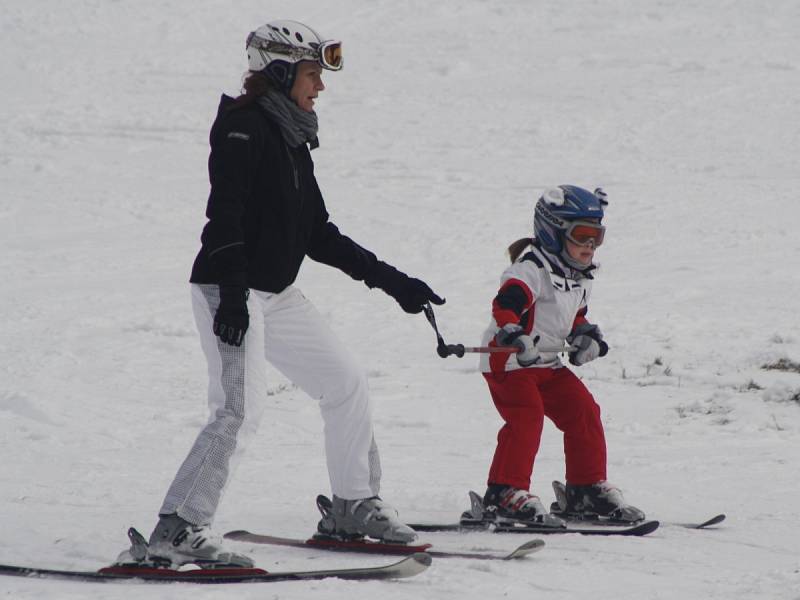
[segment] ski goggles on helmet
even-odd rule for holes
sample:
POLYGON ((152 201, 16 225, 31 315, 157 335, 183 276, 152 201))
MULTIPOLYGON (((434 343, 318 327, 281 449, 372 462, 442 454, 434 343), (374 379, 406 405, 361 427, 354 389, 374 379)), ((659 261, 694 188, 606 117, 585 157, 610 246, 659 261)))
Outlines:
POLYGON ((317 45, 313 43, 314 48, 296 46, 258 36, 253 33, 247 41, 247 46, 262 50, 271 54, 277 54, 286 56, 290 63, 294 63, 305 60, 317 62, 325 69, 335 71, 341 70, 343 66, 342 45, 340 41, 332 40, 323 41, 317 45))
POLYGON ((341 70, 343 66, 342 45, 339 41, 330 40, 321 43, 318 48, 319 57, 318 58, 320 64, 323 68, 334 71, 341 70))
POLYGON ((602 244, 604 237, 605 227, 597 223, 585 221, 574 221, 569 223, 565 231, 565 237, 570 241, 580 246, 586 246, 592 243, 595 248, 602 244))

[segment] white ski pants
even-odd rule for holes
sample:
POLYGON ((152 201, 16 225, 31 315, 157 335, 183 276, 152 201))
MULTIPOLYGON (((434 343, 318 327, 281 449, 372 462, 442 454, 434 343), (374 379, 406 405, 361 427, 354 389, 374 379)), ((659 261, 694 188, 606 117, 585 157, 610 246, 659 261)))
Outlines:
POLYGON ((251 290, 248 305, 250 324, 241 347, 229 346, 213 334, 213 321, 219 302, 218 286, 192 284, 193 311, 208 364, 209 379, 208 398, 210 416, 170 486, 159 514, 176 514, 193 524, 211 524, 227 482, 247 441, 256 431, 267 397, 265 359, 311 397, 319 401, 323 421, 326 458, 332 492, 343 499, 364 498, 379 494, 380 460, 374 440, 367 380, 365 374, 313 305, 293 286, 277 294, 251 290))

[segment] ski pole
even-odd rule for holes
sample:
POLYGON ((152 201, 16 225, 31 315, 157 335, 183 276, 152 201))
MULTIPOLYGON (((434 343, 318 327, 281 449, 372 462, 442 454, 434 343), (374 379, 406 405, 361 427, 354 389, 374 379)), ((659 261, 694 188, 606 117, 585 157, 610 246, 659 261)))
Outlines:
POLYGON ((460 351, 457 345, 450 345, 446 344, 438 329, 432 307, 428 301, 423 308, 424 313, 428 321, 434 330, 437 337, 437 353, 441 358, 445 358, 453 354, 460 357, 463 356, 464 348, 462 344, 460 351))
MULTIPOLYGON (((446 344, 438 329, 432 307, 429 302, 425 304, 423 310, 428 321, 434 330, 437 337, 437 354, 443 358, 453 355, 459 357, 463 357, 467 353, 517 353, 520 349, 514 346, 493 346, 489 347, 485 346, 479 347, 464 346, 463 344, 446 344)), ((569 352, 575 349, 567 345, 558 348, 538 347, 540 352, 549 353, 554 353, 569 352)))
MULTIPOLYGON (((513 346, 469 347, 459 344, 448 345, 448 348, 452 347, 454 350, 452 353, 461 358, 464 353, 516 353, 520 351, 520 348, 513 346)), ((549 347, 536 345, 536 349, 541 353, 555 353, 570 352, 574 350, 574 347, 566 345, 559 347, 549 347)))

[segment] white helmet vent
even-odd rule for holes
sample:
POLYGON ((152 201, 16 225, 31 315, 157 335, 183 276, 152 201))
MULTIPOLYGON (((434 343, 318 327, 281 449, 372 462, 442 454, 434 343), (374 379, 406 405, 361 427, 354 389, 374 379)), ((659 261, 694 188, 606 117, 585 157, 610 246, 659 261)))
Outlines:
POLYGON ((542 197, 548 204, 556 206, 563 206, 565 201, 564 191, 559 187, 552 187, 545 190, 542 197))

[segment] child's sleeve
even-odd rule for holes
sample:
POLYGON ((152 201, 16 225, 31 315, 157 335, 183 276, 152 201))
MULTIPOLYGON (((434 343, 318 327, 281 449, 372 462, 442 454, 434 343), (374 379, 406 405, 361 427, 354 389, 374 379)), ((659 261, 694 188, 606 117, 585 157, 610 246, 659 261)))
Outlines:
POLYGON ((501 286, 492 304, 492 313, 498 327, 502 327, 510 323, 519 323, 522 314, 531 308, 535 302, 538 291, 538 271, 530 268, 524 264, 516 263, 505 271, 501 279, 501 286))
POLYGON ((588 301, 591 291, 591 285, 586 285, 584 295, 580 305, 573 322, 572 329, 573 331, 578 326, 582 324, 588 324, 589 322, 586 316, 588 312, 588 301))
POLYGON ((583 324, 587 324, 588 322, 586 315, 588 311, 588 306, 584 305, 577 313, 573 322, 572 331, 574 331, 577 326, 583 324))

